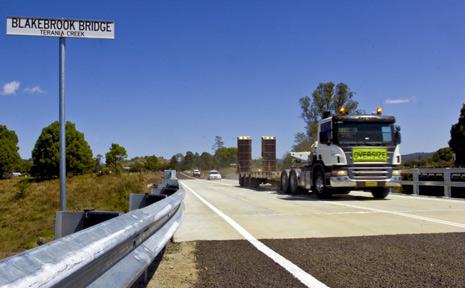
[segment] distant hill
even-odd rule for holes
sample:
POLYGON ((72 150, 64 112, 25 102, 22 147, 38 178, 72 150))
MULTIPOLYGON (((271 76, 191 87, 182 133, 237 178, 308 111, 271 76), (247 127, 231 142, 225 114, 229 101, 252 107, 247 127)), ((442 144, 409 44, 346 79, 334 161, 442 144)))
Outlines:
POLYGON ((435 153, 433 152, 415 152, 417 153, 413 153, 402 155, 402 162, 412 161, 416 160, 420 160, 431 157, 435 153))

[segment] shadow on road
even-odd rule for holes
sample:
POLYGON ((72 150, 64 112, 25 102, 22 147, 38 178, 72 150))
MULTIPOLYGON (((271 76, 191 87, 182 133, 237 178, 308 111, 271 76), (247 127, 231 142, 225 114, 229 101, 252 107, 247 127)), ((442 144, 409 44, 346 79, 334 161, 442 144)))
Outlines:
POLYGON ((277 198, 281 200, 292 201, 387 201, 391 199, 377 199, 373 198, 367 191, 367 196, 351 195, 334 195, 329 199, 320 199, 314 194, 313 193, 309 194, 293 195, 289 195, 282 193, 276 193, 279 195, 283 195, 283 197, 279 197, 277 198))
MULTIPOLYGON (((279 190, 272 186, 265 186, 261 185, 258 189, 248 188, 243 189, 248 189, 252 192, 270 192, 279 196, 278 199, 288 201, 322 201, 313 192, 303 193, 295 195, 291 195, 279 190)), ((355 195, 345 194, 335 194, 329 199, 324 199, 324 201, 387 201, 391 199, 377 199, 373 198, 370 192, 365 192, 366 196, 355 195)), ((239 185, 233 187, 241 188, 239 185)))

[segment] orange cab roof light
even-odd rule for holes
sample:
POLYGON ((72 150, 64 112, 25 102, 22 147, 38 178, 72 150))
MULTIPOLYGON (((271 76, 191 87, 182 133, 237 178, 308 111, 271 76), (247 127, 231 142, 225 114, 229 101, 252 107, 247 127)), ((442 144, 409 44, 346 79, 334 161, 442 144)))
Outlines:
POLYGON ((381 107, 377 107, 376 113, 377 115, 381 115, 383 113, 383 109, 381 107))

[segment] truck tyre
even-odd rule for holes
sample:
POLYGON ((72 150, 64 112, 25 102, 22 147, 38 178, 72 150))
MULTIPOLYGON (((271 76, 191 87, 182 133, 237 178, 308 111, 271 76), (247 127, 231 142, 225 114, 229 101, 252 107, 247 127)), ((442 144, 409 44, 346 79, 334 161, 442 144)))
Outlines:
POLYGON ((250 188, 250 177, 246 176, 244 178, 244 187, 248 188, 249 186, 250 188))
POLYGON ((389 188, 387 188, 381 187, 383 188, 378 188, 371 190, 371 192, 374 198, 377 199, 383 199, 388 196, 389 192, 390 192, 389 188))
POLYGON ((323 169, 324 168, 320 167, 314 170, 313 185, 313 189, 319 199, 326 199, 331 198, 332 194, 330 189, 326 186, 325 176, 324 175, 323 169))
POLYGON ((286 172, 287 171, 282 171, 281 175, 280 186, 280 190, 284 193, 289 193, 289 178, 286 172))
POLYGON ((255 178, 252 178, 251 181, 251 188, 256 189, 260 188, 259 187, 259 179, 255 178))
POLYGON ((298 194, 299 190, 298 181, 297 173, 293 170, 290 172, 289 179, 289 188, 290 194, 294 194, 292 195, 298 194))

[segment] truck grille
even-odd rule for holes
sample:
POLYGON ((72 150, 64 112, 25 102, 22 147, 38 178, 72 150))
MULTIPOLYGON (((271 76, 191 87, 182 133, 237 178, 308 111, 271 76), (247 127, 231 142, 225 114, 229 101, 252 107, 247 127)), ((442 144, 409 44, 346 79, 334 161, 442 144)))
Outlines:
POLYGON ((360 180, 382 180, 391 178, 392 174, 392 168, 390 167, 374 167, 366 166, 364 167, 349 167, 348 169, 350 178, 360 180))

